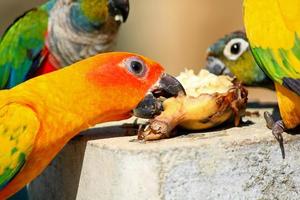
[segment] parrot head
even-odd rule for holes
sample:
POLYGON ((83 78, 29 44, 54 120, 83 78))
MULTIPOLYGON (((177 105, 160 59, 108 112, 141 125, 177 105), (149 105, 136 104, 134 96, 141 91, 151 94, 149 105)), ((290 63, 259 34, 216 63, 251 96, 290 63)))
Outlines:
POLYGON ((110 105, 113 104, 113 111, 107 111, 107 113, 115 113, 111 117, 115 120, 116 118, 121 119, 129 117, 133 114, 138 117, 145 118, 151 118, 162 111, 162 99, 175 96, 181 93, 185 94, 184 88, 177 79, 165 73, 163 67, 159 64, 145 57, 136 54, 115 52, 111 53, 101 54, 93 58, 94 67, 87 73, 88 80, 98 89, 102 96, 109 97, 111 102, 106 103, 110 105), (103 90, 106 93, 103 95, 103 90), (102 59, 106 57, 109 59, 102 59))
MULTIPOLYGON (((73 0, 69 3, 72 4, 71 9, 71 18, 73 25, 82 29, 85 29, 89 31, 95 29, 100 29, 98 28, 109 21, 109 24, 115 23, 118 25, 126 21, 128 17, 129 13, 129 0, 73 0)), ((65 1, 67 0, 62 0, 65 1)))
POLYGON ((113 49, 120 25, 127 20, 129 13, 129 0, 51 0, 56 2, 51 10, 49 20, 46 45, 50 52, 56 62, 51 63, 57 68, 58 68, 70 65, 85 58, 93 56, 99 53, 108 52, 113 49))
POLYGON ((207 53, 207 61, 206 68, 212 73, 219 75, 228 75, 236 78, 241 81, 246 85, 253 86, 265 86, 266 81, 271 84, 271 82, 265 74, 259 67, 256 63, 252 55, 248 41, 245 33, 240 31, 236 31, 220 39, 215 43, 208 48, 207 53))

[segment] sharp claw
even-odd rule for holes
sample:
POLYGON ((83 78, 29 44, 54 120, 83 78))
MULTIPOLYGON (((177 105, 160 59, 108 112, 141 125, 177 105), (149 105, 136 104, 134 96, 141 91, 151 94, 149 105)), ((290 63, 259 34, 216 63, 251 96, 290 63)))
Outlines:
POLYGON ((284 158, 285 160, 285 151, 283 142, 283 138, 282 134, 285 130, 285 127, 282 120, 274 122, 274 120, 269 112, 264 112, 264 117, 266 121, 266 126, 273 131, 272 132, 272 133, 278 142, 279 144, 283 160, 284 158))
POLYGON ((264 111, 264 117, 266 122, 266 126, 270 129, 272 130, 274 126, 275 123, 273 119, 271 114, 270 113, 266 111, 265 113, 264 111))
POLYGON ((149 126, 144 124, 143 125, 141 124, 138 129, 138 140, 144 140, 144 137, 146 137, 142 134, 144 129, 145 129, 145 127, 149 126))
POLYGON ((138 134, 138 139, 141 140, 148 141, 153 140, 157 140, 161 139, 168 138, 170 137, 169 133, 168 124, 164 122, 160 121, 154 121, 156 120, 152 121, 146 126, 142 128, 144 129, 139 129, 138 134))
POLYGON ((279 144, 282 156, 283 159, 285 159, 285 152, 283 140, 282 134, 280 134, 279 133, 278 138, 276 138, 279 144))
POLYGON ((283 138, 282 134, 285 130, 285 128, 283 122, 284 121, 276 121, 272 129, 272 133, 278 142, 280 146, 281 151, 283 159, 285 159, 285 151, 283 142, 283 138))

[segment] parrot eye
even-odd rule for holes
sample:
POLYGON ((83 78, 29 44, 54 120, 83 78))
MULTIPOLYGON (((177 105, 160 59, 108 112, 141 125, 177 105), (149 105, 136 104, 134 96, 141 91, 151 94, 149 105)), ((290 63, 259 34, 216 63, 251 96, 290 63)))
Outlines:
POLYGON ((234 43, 231 47, 230 51, 231 51, 232 54, 239 54, 240 50, 240 45, 242 44, 238 43, 234 43))
POLYGON ((146 69, 145 64, 140 58, 136 57, 133 57, 125 60, 125 65, 130 72, 135 75, 141 77, 145 74, 146 69))
POLYGON ((140 74, 143 70, 143 64, 140 62, 136 61, 132 61, 130 64, 130 67, 133 73, 134 72, 136 74, 140 74))
POLYGON ((226 45, 224 49, 223 53, 227 59, 232 60, 236 60, 248 49, 249 45, 249 43, 243 39, 241 38, 236 38, 231 40, 226 44, 226 45))

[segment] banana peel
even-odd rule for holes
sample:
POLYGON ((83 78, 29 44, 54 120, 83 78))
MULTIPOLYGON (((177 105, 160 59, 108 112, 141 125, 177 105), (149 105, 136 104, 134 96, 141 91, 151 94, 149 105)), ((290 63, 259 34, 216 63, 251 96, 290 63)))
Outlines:
POLYGON ((182 95, 166 99, 163 103, 163 112, 153 119, 150 119, 148 124, 139 130, 138 135, 138 139, 147 141, 150 140, 156 140, 166 138, 173 136, 175 127, 179 126, 189 130, 202 130, 215 127, 231 119, 233 119, 235 127, 239 125, 241 117, 245 115, 248 92, 240 83, 228 76, 217 76, 208 72, 207 70, 201 70, 199 74, 196 76, 192 70, 187 70, 180 74, 177 78, 186 90, 186 95, 182 95))

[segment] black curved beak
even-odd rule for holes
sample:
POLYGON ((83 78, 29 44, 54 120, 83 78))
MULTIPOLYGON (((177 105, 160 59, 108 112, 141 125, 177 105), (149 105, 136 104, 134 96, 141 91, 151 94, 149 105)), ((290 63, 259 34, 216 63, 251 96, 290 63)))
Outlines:
POLYGON ((148 119, 160 114, 162 112, 163 108, 162 104, 164 99, 172 97, 175 97, 179 95, 186 95, 185 90, 179 81, 175 78, 165 73, 164 73, 159 80, 150 90, 145 97, 138 105, 133 111, 134 116, 148 119))
POLYGON ((206 65, 205 67, 209 72, 214 74, 217 75, 227 75, 233 77, 233 75, 230 70, 230 69, 226 67, 224 63, 219 59, 210 54, 209 54, 206 61, 206 65))
POLYGON ((109 11, 112 16, 114 16, 116 21, 125 22, 127 22, 126 21, 128 17, 130 8, 129 4, 129 0, 109 0, 109 11))

